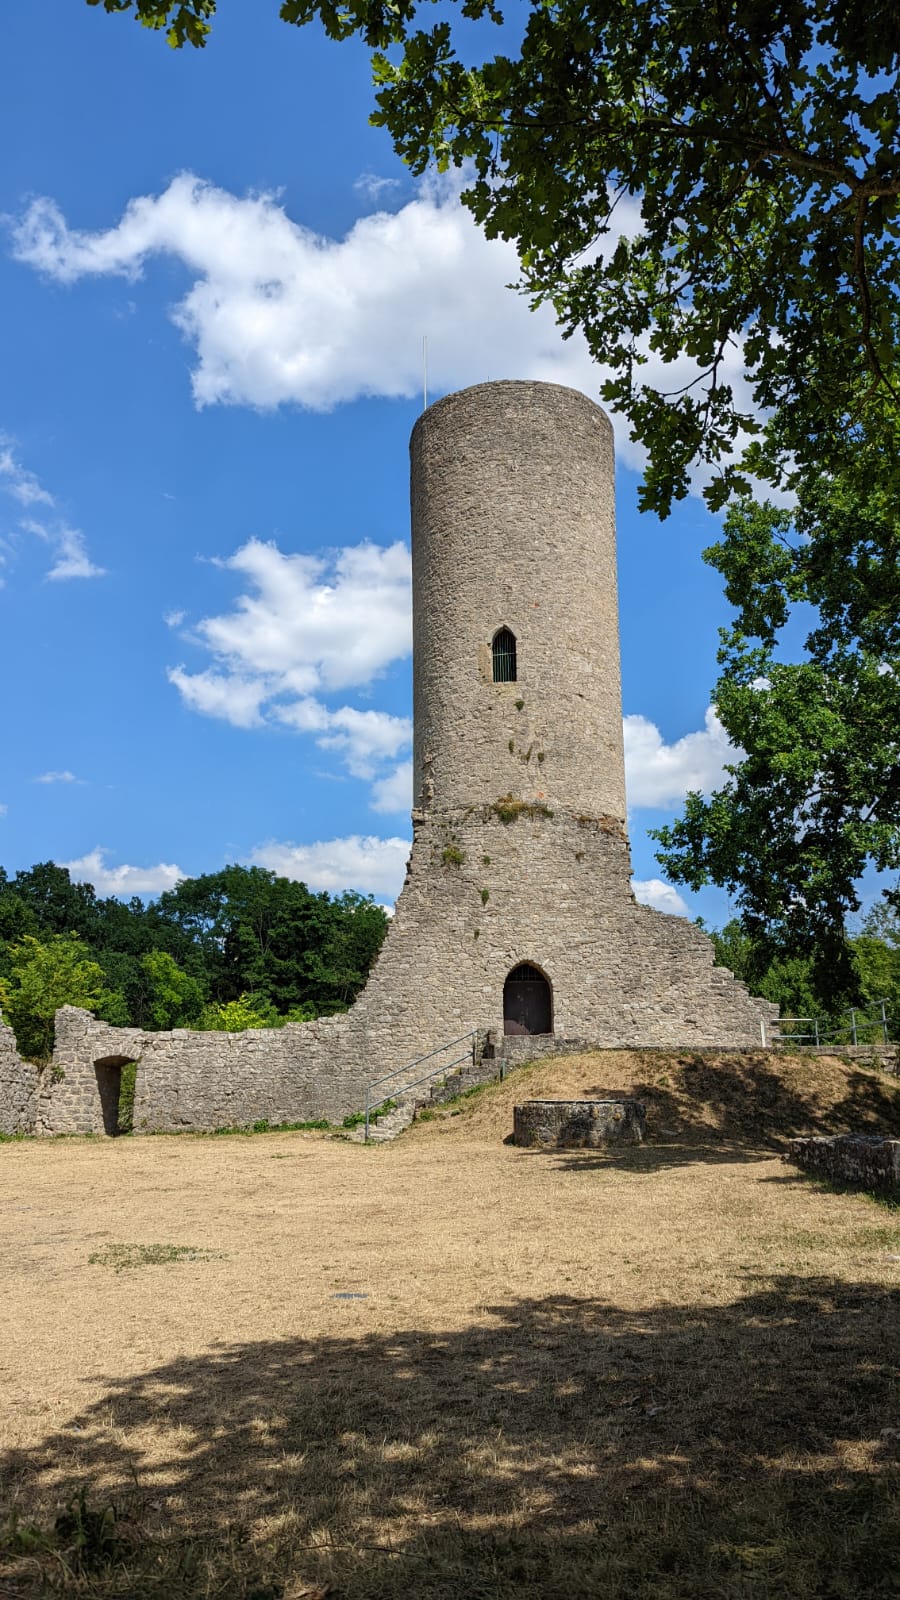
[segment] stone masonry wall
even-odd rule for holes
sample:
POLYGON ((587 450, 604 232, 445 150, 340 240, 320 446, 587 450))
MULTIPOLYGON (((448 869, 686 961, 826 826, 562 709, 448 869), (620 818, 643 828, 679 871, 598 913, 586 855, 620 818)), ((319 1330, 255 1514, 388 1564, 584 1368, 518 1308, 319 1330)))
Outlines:
POLYGON ((42 1075, 36 1067, 21 1059, 17 1050, 14 1031, 0 1020, 0 1132, 9 1135, 35 1132, 42 1075))
POLYGON ((110 1027, 68 1007, 58 1013, 55 1064, 65 1075, 52 1089, 52 1106, 44 1113, 42 1131, 104 1131, 96 1063, 138 1060, 135 1131, 205 1129, 268 1120, 273 1123, 327 1117, 334 1122, 363 1107, 367 1084, 471 1029, 503 1035, 502 987, 509 970, 523 960, 537 964, 553 985, 554 1036, 622 1048, 630 1045, 760 1047, 776 1008, 755 999, 724 969, 713 967, 711 944, 692 924, 637 905, 628 886, 630 865, 626 840, 604 820, 524 813, 506 824, 488 807, 449 817, 415 817, 415 844, 388 936, 365 991, 347 1015, 234 1035, 179 1031, 155 1034, 110 1027))
POLYGON ((415 807, 444 813, 506 795, 625 823, 625 792, 617 601, 613 435, 608 416, 583 394, 560 386, 527 382, 502 382, 475 386, 440 400, 419 417, 411 438, 415 807), (503 625, 517 638, 517 674, 515 682, 493 683, 491 641, 503 625))
POLYGON ((873 1190, 895 1195, 900 1193, 900 1140, 878 1137, 845 1136, 793 1138, 789 1142, 789 1153, 785 1158, 811 1173, 833 1181, 847 1183, 862 1190, 873 1190))

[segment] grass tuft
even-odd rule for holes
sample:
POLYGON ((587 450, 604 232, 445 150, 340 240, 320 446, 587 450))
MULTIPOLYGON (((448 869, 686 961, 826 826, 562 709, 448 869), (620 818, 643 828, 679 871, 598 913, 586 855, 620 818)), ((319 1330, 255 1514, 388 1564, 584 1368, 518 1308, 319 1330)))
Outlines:
POLYGON ((110 1244, 89 1256, 89 1263, 112 1268, 116 1273, 144 1266, 168 1265, 181 1262, 192 1262, 225 1259, 222 1253, 200 1247, 166 1244, 110 1244))

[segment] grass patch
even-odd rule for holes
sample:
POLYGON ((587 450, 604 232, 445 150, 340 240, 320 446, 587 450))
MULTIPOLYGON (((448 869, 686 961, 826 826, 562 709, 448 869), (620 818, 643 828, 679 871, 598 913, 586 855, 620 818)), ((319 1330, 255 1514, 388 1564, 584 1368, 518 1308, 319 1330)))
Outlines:
POLYGON ((550 808, 541 802, 529 802, 515 799, 510 794, 496 800, 488 807, 488 811, 497 817, 504 825, 508 825, 523 817, 534 819, 551 819, 554 814, 550 808))
POLYGON ((217 1139, 235 1137, 247 1137, 260 1134, 275 1134, 291 1132, 328 1131, 334 1127, 327 1119, 320 1119, 291 1122, 271 1123, 265 1119, 260 1119, 251 1124, 231 1125, 222 1126, 213 1130, 201 1130, 185 1129, 163 1130, 155 1129, 146 1131, 146 1137, 217 1139))
POLYGON ((641 1099, 647 1110, 648 1144, 718 1145, 784 1152, 789 1137, 811 1134, 876 1133, 900 1138, 900 1079, 831 1057, 790 1056, 781 1052, 701 1050, 673 1051, 647 1049, 598 1051, 579 1055, 542 1058, 511 1070, 503 1081, 478 1086, 477 1116, 471 1131, 480 1137, 503 1139, 511 1130, 513 1106, 528 1098, 604 1098, 625 1095, 641 1099))
MULTIPOLYGON (((871 1204, 900 1217, 900 1195, 887 1193, 883 1191, 862 1189, 852 1183, 828 1178, 799 1167, 793 1169, 798 1180, 802 1180, 822 1193, 838 1195, 856 1195, 871 1204)), ((890 1234, 890 1240, 885 1242, 894 1242, 897 1236, 895 1232, 889 1229, 878 1230, 890 1234)))
MULTIPOLYGON (((392 1099, 388 1099, 375 1108, 369 1110, 369 1120, 370 1124, 397 1108, 398 1102, 392 1099)), ((364 1112, 357 1112, 347 1116, 343 1119, 342 1128, 351 1130, 364 1124, 366 1119, 364 1112)))
POLYGON ((182 1262, 192 1262, 224 1259, 222 1253, 200 1247, 166 1244, 139 1245, 135 1244, 110 1244, 89 1256, 89 1263, 111 1268, 116 1273, 146 1266, 169 1265, 182 1262))

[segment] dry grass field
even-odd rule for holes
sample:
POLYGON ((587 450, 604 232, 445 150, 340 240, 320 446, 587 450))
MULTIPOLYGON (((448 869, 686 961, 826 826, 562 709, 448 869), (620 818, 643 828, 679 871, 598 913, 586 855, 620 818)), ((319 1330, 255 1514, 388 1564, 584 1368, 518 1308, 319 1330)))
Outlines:
POLYGON ((530 1067, 417 1125, 393 1145, 364 1147, 321 1134, 33 1141, 0 1145, 2 1296, 0 1303, 0 1497, 9 1519, 0 1557, 0 1597, 52 1594, 236 1600, 389 1600, 570 1600, 584 1596, 636 1600, 861 1600, 897 1592, 899 1399, 890 1384, 899 1342, 900 1217, 886 1205, 812 1184, 778 1159, 778 1138, 797 1130, 900 1129, 900 1090, 884 1075, 835 1062, 603 1053, 530 1067), (639 1088, 648 1104, 651 1143, 618 1153, 520 1151, 505 1143, 516 1099, 639 1088))

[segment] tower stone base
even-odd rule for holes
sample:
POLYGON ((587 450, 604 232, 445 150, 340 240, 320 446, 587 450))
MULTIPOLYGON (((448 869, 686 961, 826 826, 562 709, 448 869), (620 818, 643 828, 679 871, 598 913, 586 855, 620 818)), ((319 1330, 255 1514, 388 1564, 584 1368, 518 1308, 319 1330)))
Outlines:
MULTIPOLYGON (((110 1027, 71 1007, 58 1012, 54 1065, 18 1104, 13 1132, 104 1132, 104 1086, 124 1061, 138 1061, 134 1132, 196 1129, 341 1118, 362 1108, 369 1084, 470 1031, 504 1033, 504 981, 520 963, 531 963, 547 978, 552 997, 552 1037, 583 1040, 601 1047, 757 1047, 768 1043, 777 1008, 752 996, 726 969, 714 967, 711 942, 689 922, 636 904, 629 886, 629 849, 620 824, 605 817, 574 816, 501 800, 458 813, 414 817, 415 836, 406 879, 384 946, 363 993, 346 1015, 241 1034, 151 1033, 110 1027)), ((12 1113, 14 1065, 9 1050, 5 1073, 12 1113)), ((34 1085, 35 1069, 21 1063, 22 1085, 34 1085)), ((528 1060, 530 1040, 518 1039, 515 1057, 528 1060)), ((535 1038, 534 1051, 552 1049, 552 1038, 535 1038)))

